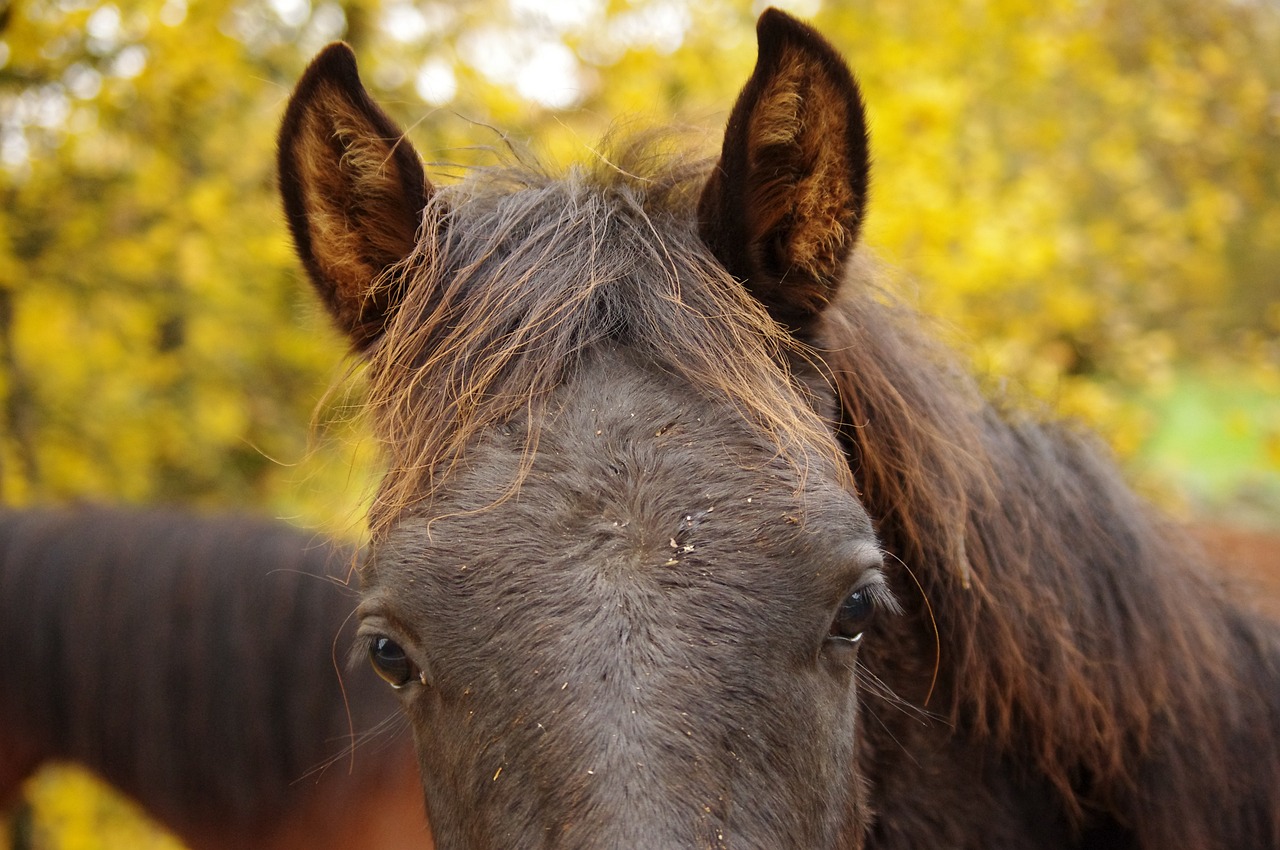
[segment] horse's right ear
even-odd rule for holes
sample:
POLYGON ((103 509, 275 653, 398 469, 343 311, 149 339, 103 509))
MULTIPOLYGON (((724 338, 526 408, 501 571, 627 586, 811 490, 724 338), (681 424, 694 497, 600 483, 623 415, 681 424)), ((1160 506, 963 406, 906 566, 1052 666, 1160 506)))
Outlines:
POLYGON ((280 188, 295 247, 312 281, 341 330, 348 335, 357 351, 364 349, 380 335, 403 294, 403 281, 388 277, 388 271, 413 251, 423 210, 432 192, 417 154, 396 124, 374 103, 360 82, 353 52, 346 44, 334 43, 315 58, 299 82, 288 105, 279 136, 278 159, 280 188))

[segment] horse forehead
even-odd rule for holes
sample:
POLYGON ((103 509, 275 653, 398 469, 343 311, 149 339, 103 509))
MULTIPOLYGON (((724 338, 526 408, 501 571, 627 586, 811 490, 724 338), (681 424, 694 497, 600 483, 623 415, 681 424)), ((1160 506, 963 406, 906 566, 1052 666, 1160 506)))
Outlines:
MULTIPOLYGON (((594 511, 622 499, 635 510, 665 506, 673 512, 741 500, 763 510, 766 503, 798 510, 828 487, 838 489, 836 472, 830 465, 830 452, 818 447, 783 453, 762 429, 746 421, 733 405, 718 393, 693 386, 666 367, 625 349, 592 354, 573 378, 554 393, 542 415, 508 424, 480 442, 467 465, 473 474, 463 476, 448 489, 481 498, 515 479, 515 469, 520 467, 519 500, 549 510, 560 507, 594 511)), ((779 398, 779 405, 794 402, 779 398)))
POLYGON ((779 564, 798 561, 834 573, 859 557, 849 553, 872 540, 871 524, 860 504, 843 488, 822 452, 800 459, 784 457, 758 429, 743 420, 728 402, 708 396, 661 369, 625 356, 603 361, 561 388, 538 423, 530 456, 529 423, 513 423, 486 436, 440 494, 427 515, 404 523, 394 536, 387 561, 406 569, 452 570, 481 567, 498 574, 566 574, 580 571, 650 575, 714 565, 723 581, 747 583, 761 579, 751 573, 777 573, 779 564))

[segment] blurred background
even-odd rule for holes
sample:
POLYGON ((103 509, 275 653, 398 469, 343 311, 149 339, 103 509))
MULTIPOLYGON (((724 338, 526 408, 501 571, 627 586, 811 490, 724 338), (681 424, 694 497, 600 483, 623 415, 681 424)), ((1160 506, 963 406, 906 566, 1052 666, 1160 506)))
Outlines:
MULTIPOLYGON (((610 127, 679 122, 697 152, 714 152, 729 106, 755 61, 754 20, 765 4, 736 0, 138 0, 0 0, 0 502, 16 505, 79 500, 250 508, 341 536, 358 537, 377 456, 359 421, 360 373, 311 297, 292 255, 274 191, 274 135, 290 89, 314 51, 340 37, 355 46, 367 85, 406 128, 442 183, 510 138, 558 161, 581 159, 610 127)), ((912 3, 803 0, 775 4, 814 21, 851 60, 869 107, 876 170, 866 239, 906 299, 937 319, 940 330, 994 391, 1084 422, 1103 433, 1142 492, 1183 518, 1267 528, 1280 525, 1280 5, 1272 0, 936 0, 912 3)), ((85 775, 57 768, 30 783, 36 848, 177 847, 85 775)))

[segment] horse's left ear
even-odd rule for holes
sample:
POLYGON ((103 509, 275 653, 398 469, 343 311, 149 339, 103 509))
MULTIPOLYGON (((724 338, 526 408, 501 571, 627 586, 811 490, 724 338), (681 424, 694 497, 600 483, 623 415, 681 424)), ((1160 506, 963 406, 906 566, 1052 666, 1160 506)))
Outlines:
POLYGON ((698 209, 700 235, 719 261, 763 303, 776 320, 799 334, 807 333, 838 288, 857 239, 866 202, 869 162, 865 115, 861 97, 850 70, 836 50, 812 28, 771 7, 762 14, 757 25, 759 48, 757 65, 731 112, 719 161, 702 192, 698 209))
POLYGON ((357 350, 366 349, 381 333, 403 294, 401 282, 387 274, 415 248, 422 212, 432 192, 417 154, 398 126, 374 103, 360 82, 354 54, 347 45, 335 42, 317 55, 296 87, 283 120, 278 143, 279 182, 286 214, 298 253, 314 285, 341 330, 346 333, 357 350))

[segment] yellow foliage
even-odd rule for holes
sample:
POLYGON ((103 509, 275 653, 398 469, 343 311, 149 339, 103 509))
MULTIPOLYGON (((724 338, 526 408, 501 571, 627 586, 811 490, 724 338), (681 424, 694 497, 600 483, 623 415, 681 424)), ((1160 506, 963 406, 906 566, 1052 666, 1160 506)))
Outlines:
POLYGON ((32 850, 184 850, 184 845, 146 817, 134 804, 88 773, 73 767, 57 766, 44 769, 26 784, 26 797, 33 810, 34 833, 32 850))

